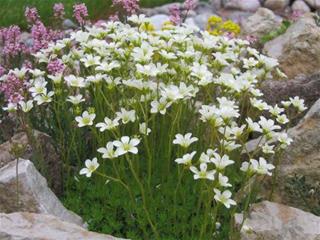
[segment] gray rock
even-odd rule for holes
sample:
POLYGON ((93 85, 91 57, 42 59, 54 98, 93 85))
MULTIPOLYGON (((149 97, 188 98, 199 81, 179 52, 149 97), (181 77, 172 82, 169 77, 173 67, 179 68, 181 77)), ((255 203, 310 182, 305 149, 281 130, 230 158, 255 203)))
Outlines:
POLYGON ((281 24, 278 17, 270 10, 265 8, 259 8, 257 12, 248 18, 247 20, 242 23, 242 28, 243 34, 248 35, 252 35, 258 38, 261 38, 262 36, 279 27, 281 24))
POLYGON ((55 217, 50 215, 29 213, 25 212, 15 212, 17 213, 7 214, 0 213, 0 239, 5 240, 81 240, 119 240, 121 239, 107 235, 90 232, 74 224, 67 222, 55 217))
POLYGON ((11 162, 0 170, 0 212, 9 213, 20 211, 48 214, 54 215, 62 220, 83 226, 83 221, 79 216, 66 209, 52 191, 48 188, 46 179, 38 172, 31 161, 20 159, 18 166, 18 176, 16 173, 17 168, 16 161, 11 162), (18 189, 17 188, 17 175, 18 177, 18 189), (17 196, 17 189, 19 194, 17 196))
POLYGON ((183 5, 180 3, 170 3, 158 7, 150 8, 145 8, 140 11, 147 16, 151 16, 160 14, 169 15, 170 15, 170 11, 169 10, 172 6, 176 5, 180 8, 182 8, 183 5))
POLYGON ((266 55, 279 59, 280 67, 290 79, 300 74, 310 75, 319 72, 320 60, 320 27, 317 26, 313 14, 307 13, 301 18, 289 27, 286 33, 266 43, 263 50, 266 55))
POLYGON ((211 0, 211 4, 215 10, 220 10, 222 7, 222 0, 211 0))
POLYGON ((282 10, 284 9, 289 5, 290 1, 291 0, 266 0, 264 3, 264 7, 268 8, 272 10, 282 10))
POLYGON ((300 75, 293 79, 287 80, 268 80, 262 83, 261 89, 264 94, 263 98, 270 104, 274 105, 279 103, 283 100, 289 99, 291 97, 298 96, 305 100, 305 104, 309 109, 320 97, 320 73, 309 76, 300 75))
MULTIPOLYGON (((302 211, 302 210, 267 201, 265 201, 258 204, 254 204, 250 212, 249 218, 245 219, 244 225, 241 231, 241 240, 320 240, 320 218, 310 213, 302 211)), ((241 225, 243 218, 243 214, 235 214, 235 220, 237 225, 241 225)))
POLYGON ((156 15, 155 15, 151 17, 150 18, 151 22, 155 27, 158 30, 160 30, 165 22, 170 21, 170 19, 168 15, 160 14, 156 15))
POLYGON ((297 11, 303 13, 310 12, 311 10, 309 6, 302 0, 296 0, 292 5, 292 9, 293 11, 297 11))
POLYGON ((63 29, 67 30, 68 29, 77 29, 78 27, 73 21, 69 19, 65 19, 62 24, 63 29))
POLYGON ((206 27, 209 17, 210 17, 214 14, 212 14, 208 12, 209 13, 204 13, 196 16, 193 18, 194 22, 200 29, 204 30, 206 27))
POLYGON ((62 162, 58 153, 54 145, 52 138, 46 134, 35 130, 33 130, 29 137, 23 132, 17 133, 11 137, 8 141, 0 145, 0 168, 4 166, 15 159, 17 155, 12 152, 18 147, 22 150, 19 151, 19 157, 26 159, 29 159, 33 161, 41 162, 43 170, 46 172, 46 178, 48 179, 50 188, 52 188, 55 193, 59 195, 62 194, 62 162))
POLYGON ((249 11, 253 12, 255 11, 261 6, 259 0, 227 0, 229 1, 224 1, 224 8, 229 9, 234 9, 244 11, 249 11))

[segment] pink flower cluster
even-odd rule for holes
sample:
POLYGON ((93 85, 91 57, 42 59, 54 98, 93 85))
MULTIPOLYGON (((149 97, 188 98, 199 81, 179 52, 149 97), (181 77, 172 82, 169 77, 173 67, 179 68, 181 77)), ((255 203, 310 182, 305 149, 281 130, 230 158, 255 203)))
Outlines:
POLYGON ((140 7, 139 6, 139 0, 113 0, 113 5, 117 5, 124 9, 125 10, 127 14, 131 15, 137 13, 140 7))
POLYGON ((181 12, 179 6, 176 4, 175 4, 169 8, 170 18, 170 20, 173 24, 177 25, 181 24, 182 19, 181 18, 181 12))
POLYGON ((196 6, 198 2, 197 0, 186 0, 184 3, 184 7, 186 11, 188 11, 193 10, 196 6))
POLYGON ((63 19, 65 15, 65 9, 63 3, 55 3, 53 7, 54 17, 58 19, 63 19))
POLYGON ((54 59, 56 60, 52 60, 48 63, 47 68, 49 73, 53 75, 55 75, 63 72, 65 68, 65 66, 61 60, 59 59, 54 59))
POLYGON ((79 24, 82 26, 85 24, 85 18, 88 17, 88 13, 86 5, 83 3, 81 4, 75 4, 73 7, 73 15, 79 24))
POLYGON ((7 28, 0 29, 0 37, 2 44, 3 47, 2 52, 2 58, 3 56, 6 60, 6 57, 14 57, 25 51, 26 49, 23 43, 20 42, 21 32, 19 27, 15 25, 13 25, 7 28))
POLYGON ((11 103, 17 103, 22 100, 23 100, 23 95, 22 97, 23 92, 25 89, 25 81, 20 79, 13 73, 9 73, 5 78, 5 80, 1 82, 0 83, 0 92, 2 92, 3 93, 6 100, 7 101, 11 103))
POLYGON ((26 7, 25 11, 25 15, 27 22, 33 24, 38 22, 40 18, 38 12, 36 8, 32 7, 33 8, 27 7, 26 7))

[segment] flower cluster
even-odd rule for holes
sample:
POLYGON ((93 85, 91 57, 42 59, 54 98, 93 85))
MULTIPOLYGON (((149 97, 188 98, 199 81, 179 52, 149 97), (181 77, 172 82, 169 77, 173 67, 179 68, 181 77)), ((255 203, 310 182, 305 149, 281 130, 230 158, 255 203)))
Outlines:
POLYGON ((73 7, 73 15, 75 19, 76 19, 80 26, 83 26, 85 23, 85 18, 88 17, 88 11, 86 5, 83 3, 79 4, 75 4, 73 7))
POLYGON ((63 19, 65 15, 65 9, 63 4, 61 3, 55 3, 53 7, 54 15, 55 18, 59 19, 63 19))
MULTIPOLYGON (((151 22, 144 15, 128 17, 129 25, 117 21, 102 23, 100 27, 94 26, 73 33, 68 37, 48 45, 47 49, 42 49, 35 55, 36 67, 27 72, 30 84, 23 100, 14 107, 32 113, 33 105, 55 104, 52 110, 55 116, 72 116, 72 121, 66 131, 74 131, 85 134, 84 138, 92 141, 93 150, 83 143, 87 157, 94 155, 93 160, 88 159, 80 173, 89 177, 96 172, 103 176, 103 172, 108 170, 101 167, 99 161, 105 161, 103 166, 113 166, 115 174, 121 184, 127 186, 121 179, 126 179, 122 174, 130 169, 141 193, 145 214, 149 216, 144 191, 144 185, 153 194, 157 194, 158 180, 151 180, 155 171, 163 179, 174 178, 178 184, 173 203, 180 196, 177 192, 184 179, 192 175, 194 180, 206 182, 199 189, 204 192, 199 205, 203 204, 214 212, 213 222, 217 222, 219 214, 232 214, 220 210, 220 206, 230 208, 238 204, 231 197, 241 190, 239 186, 253 178, 258 181, 260 175, 271 175, 274 168, 272 156, 287 147, 292 141, 285 131, 290 117, 305 110, 304 101, 296 96, 273 107, 261 99, 263 94, 259 89, 261 82, 279 70, 277 60, 264 56, 249 46, 249 42, 241 39, 230 39, 223 36, 214 36, 207 32, 182 25, 155 31, 146 31, 145 26, 151 22), (254 149, 247 148, 247 144, 254 134, 259 140, 254 149), (138 178, 146 175, 143 181, 138 178)), ((148 222, 154 234, 158 234, 152 219, 148 218, 148 222)), ((188 198, 186 192, 180 192, 183 198, 188 198)), ((115 176, 107 176, 108 180, 114 180, 115 176)), ((205 220, 203 228, 208 228, 205 220)))
POLYGON ((215 35, 228 35, 233 37, 238 35, 240 32, 240 26, 231 20, 223 21, 221 17, 215 16, 211 16, 208 20, 207 24, 206 29, 210 34, 215 35))
POLYGON ((125 11, 129 16, 136 13, 139 9, 139 0, 112 0, 113 4, 113 5, 118 6, 125 10, 125 11))

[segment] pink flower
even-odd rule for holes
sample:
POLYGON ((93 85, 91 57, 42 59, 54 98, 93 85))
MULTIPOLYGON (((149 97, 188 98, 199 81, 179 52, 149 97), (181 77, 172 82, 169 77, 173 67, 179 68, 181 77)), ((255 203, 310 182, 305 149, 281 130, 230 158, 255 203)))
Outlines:
POLYGON ((6 70, 1 64, 0 66, 0 77, 4 75, 6 71, 6 70))
POLYGON ((247 35, 245 39, 251 44, 252 44, 258 41, 258 38, 255 36, 251 35, 247 35))
POLYGON ((82 26, 85 24, 85 18, 88 17, 88 13, 86 5, 83 3, 81 4, 75 4, 73 7, 73 15, 79 24, 82 26))
POLYGON ((109 16, 109 20, 112 21, 119 21, 119 16, 117 11, 115 14, 109 16))
POLYGON ((54 59, 56 60, 52 60, 48 63, 47 67, 48 71, 50 74, 55 75, 59 73, 62 73, 64 71, 65 67, 65 66, 61 60, 59 59, 54 59))
POLYGON ((189 11, 194 9, 196 6, 198 1, 196 0, 187 0, 184 2, 184 6, 185 10, 189 11))
POLYGON ((24 79, 19 79, 14 73, 10 73, 5 77, 4 81, 0 82, 0 92, 2 92, 3 93, 6 100, 7 101, 11 103, 17 103, 22 100, 23 100, 23 93, 25 90, 25 84, 24 79))
POLYGON ((0 37, 2 44, 3 47, 2 52, 2 56, 6 59, 17 56, 18 55, 25 50, 25 48, 24 44, 20 42, 21 32, 19 27, 17 26, 13 25, 9 27, 1 29, 0 32, 0 37))
POLYGON ((53 7, 54 15, 55 18, 59 19, 63 19, 65 14, 65 11, 63 3, 55 3, 53 7))
POLYGON ((25 12, 25 16, 28 23, 37 23, 35 22, 39 21, 40 17, 39 17, 37 9, 34 7, 31 8, 27 7, 26 6, 25 12))
POLYGON ((178 25, 180 24, 182 20, 181 17, 181 12, 179 6, 176 4, 175 4, 169 8, 170 18, 170 20, 173 24, 178 25))
POLYGON ((136 13, 139 9, 139 0, 113 0, 113 5, 117 5, 121 7, 125 10, 127 14, 131 15, 136 13))

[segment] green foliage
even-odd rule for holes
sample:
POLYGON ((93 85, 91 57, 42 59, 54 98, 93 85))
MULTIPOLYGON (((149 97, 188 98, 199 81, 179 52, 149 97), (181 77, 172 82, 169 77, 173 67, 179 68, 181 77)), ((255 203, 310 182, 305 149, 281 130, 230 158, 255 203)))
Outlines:
POLYGON ((279 36, 285 33, 290 26, 291 24, 291 22, 286 20, 284 21, 283 21, 280 27, 272 31, 261 37, 260 41, 263 45, 264 44, 269 41, 270 41, 279 36))
MULTIPOLYGON (((27 6, 33 6, 37 8, 41 17, 41 18, 46 25, 50 25, 52 22, 53 11, 52 8, 54 4, 60 2, 64 4, 66 10, 66 14, 68 18, 72 18, 72 7, 75 3, 84 2, 88 8, 90 19, 96 20, 106 18, 112 13, 111 4, 112 0, 80 0, 82 1, 74 0, 1 0, 1 4, 0 11, 1 16, 5 16, 0 19, 0 27, 6 27, 13 24, 18 25, 25 29, 27 28, 27 23, 24 16, 24 11, 27 6)), ((172 0, 141 0, 141 6, 146 7, 151 7, 173 2, 172 0)))

